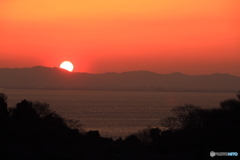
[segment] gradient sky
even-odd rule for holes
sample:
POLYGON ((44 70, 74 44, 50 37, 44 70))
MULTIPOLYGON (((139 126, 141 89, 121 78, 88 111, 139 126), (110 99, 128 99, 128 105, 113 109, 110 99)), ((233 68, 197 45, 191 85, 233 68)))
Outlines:
POLYGON ((175 72, 180 72, 193 75, 219 73, 229 73, 240 77, 240 0, 234 0, 127 0, 0 0, 0 68, 16 68, 29 67, 40 65, 51 67, 58 67, 62 61, 69 60, 75 65, 75 72, 85 72, 96 73, 147 70, 163 74, 175 72))

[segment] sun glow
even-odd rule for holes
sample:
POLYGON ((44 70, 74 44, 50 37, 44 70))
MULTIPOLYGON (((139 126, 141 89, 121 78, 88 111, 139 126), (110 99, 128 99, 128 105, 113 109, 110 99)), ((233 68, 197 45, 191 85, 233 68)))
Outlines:
POLYGON ((73 64, 72 63, 68 61, 65 61, 61 63, 60 68, 67 70, 70 72, 72 72, 74 68, 73 64))

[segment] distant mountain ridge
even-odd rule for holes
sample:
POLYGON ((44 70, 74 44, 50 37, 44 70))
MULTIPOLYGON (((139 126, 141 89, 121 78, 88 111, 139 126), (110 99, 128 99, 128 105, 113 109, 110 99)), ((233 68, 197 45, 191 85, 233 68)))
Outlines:
POLYGON ((0 68, 0 88, 25 89, 69 89, 92 90, 100 90, 133 91, 214 91, 218 92, 222 91, 237 92, 240 88, 240 77, 235 76, 228 74, 223 74, 217 73, 210 75, 186 75, 178 72, 170 74, 160 74, 148 71, 133 71, 120 73, 116 73, 112 72, 100 74, 96 74, 73 72, 72 73, 62 69, 58 68, 51 68, 40 66, 36 66, 31 68, 0 68))

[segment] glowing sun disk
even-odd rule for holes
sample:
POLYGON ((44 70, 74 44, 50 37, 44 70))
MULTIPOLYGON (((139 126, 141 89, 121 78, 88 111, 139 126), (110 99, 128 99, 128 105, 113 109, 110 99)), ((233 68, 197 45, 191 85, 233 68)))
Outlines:
POLYGON ((65 61, 61 63, 60 68, 67 70, 71 72, 73 71, 74 67, 72 63, 68 61, 65 61))

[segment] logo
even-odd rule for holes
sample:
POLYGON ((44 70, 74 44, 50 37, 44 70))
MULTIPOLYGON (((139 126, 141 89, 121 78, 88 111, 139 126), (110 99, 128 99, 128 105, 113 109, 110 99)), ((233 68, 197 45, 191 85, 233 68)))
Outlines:
POLYGON ((218 156, 238 156, 238 152, 217 152, 211 151, 210 154, 211 157, 218 156))
POLYGON ((215 152, 213 151, 211 151, 210 154, 211 157, 214 157, 215 156, 215 152))

